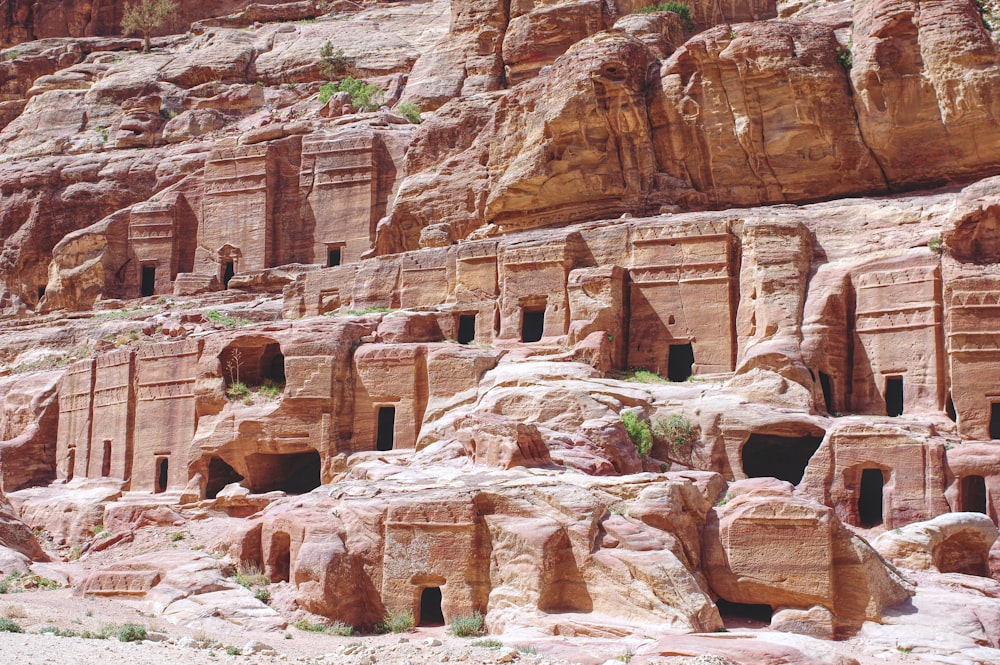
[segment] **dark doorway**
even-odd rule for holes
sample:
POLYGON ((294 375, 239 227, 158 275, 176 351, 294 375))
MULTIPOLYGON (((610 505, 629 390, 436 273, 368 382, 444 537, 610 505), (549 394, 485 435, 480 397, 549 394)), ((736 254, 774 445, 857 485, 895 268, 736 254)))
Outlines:
POLYGON ((161 493, 167 491, 169 472, 168 459, 164 457, 162 458, 158 458, 156 462, 156 478, 155 493, 161 493))
POLYGON ((974 475, 962 477, 960 489, 961 511, 966 512, 975 512, 984 514, 988 514, 987 507, 987 494, 984 476, 974 475))
POLYGON ((785 437, 760 434, 752 434, 742 448, 741 455, 744 473, 749 477, 773 477, 796 485, 801 481, 809 461, 820 445, 822 436, 785 437))
POLYGON ((737 603, 720 598, 715 602, 725 625, 736 627, 762 627, 770 624, 773 616, 773 610, 771 606, 764 604, 755 604, 737 603))
POLYGON ((673 382, 680 382, 685 381, 692 376, 693 370, 694 358, 693 347, 689 342, 685 344, 673 344, 669 346, 668 363, 668 379, 673 382))
POLYGON ((542 338, 544 330, 544 325, 545 313, 544 309, 522 309, 522 320, 521 341, 527 343, 537 342, 542 338))
POLYGON ((442 594, 439 587, 429 587, 422 590, 420 602, 420 613, 418 625, 423 626, 439 626, 444 625, 444 619, 441 605, 442 603, 442 594))
POLYGON ((245 461, 247 468, 247 481, 243 484, 255 493, 262 493, 272 491, 282 491, 288 494, 304 494, 321 485, 321 460, 318 452, 313 449, 307 452, 288 454, 274 454, 258 453, 247 456, 245 461))
POLYGON ((235 274, 235 269, 233 261, 227 261, 225 265, 223 276, 223 285, 225 289, 228 289, 228 286, 232 278, 235 274))
POLYGON ((1000 439, 1000 403, 991 403, 991 409, 989 429, 989 435, 991 439, 1000 439))
POLYGON ((327 267, 333 267, 341 265, 342 258, 341 255, 341 248, 337 248, 333 249, 328 249, 328 256, 327 267))
POLYGON ((476 315, 461 315, 458 322, 457 341, 461 344, 469 344, 474 342, 476 333, 476 315))
POLYGON ((818 372, 826 410, 831 415, 835 413, 835 412, 831 380, 829 376, 823 372, 818 372))
POLYGON ((112 442, 110 439, 105 439, 103 443, 103 451, 101 477, 110 477, 111 473, 111 464, 112 442))
POLYGON ((389 451, 393 449, 394 445, 394 433, 395 407, 384 406, 379 408, 377 420, 377 436, 376 449, 379 451, 389 451))
POLYGON ((67 469, 67 474, 66 481, 68 482, 73 480, 75 471, 75 448, 71 448, 68 450, 67 469))
POLYGON ((950 393, 949 392, 945 405, 945 411, 948 418, 954 422, 957 422, 957 413, 950 393))
POLYGON ((209 462, 208 471, 208 476, 206 486, 206 497, 210 499, 216 498, 219 492, 228 484, 242 482, 244 478, 222 459, 217 457, 212 457, 209 462))
POLYGON ((883 501, 884 475, 881 469, 875 468, 873 469, 864 469, 862 473, 858 498, 858 513, 861 526, 866 527, 872 527, 883 523, 883 501))
POLYGON ((891 417, 896 417, 903 414, 904 406, 903 377, 886 377, 885 384, 885 392, 886 414, 891 417))
POLYGON ((44 286, 39 286, 37 290, 37 296, 38 300, 41 300, 44 296, 46 291, 46 287, 44 286))
POLYGON ((145 297, 154 295, 155 289, 155 277, 156 267, 152 265, 143 265, 141 268, 141 284, 140 288, 141 296, 145 297))
POLYGON ((270 569, 269 574, 270 581, 273 583, 290 581, 290 537, 288 533, 279 531, 274 533, 271 540, 271 546, 269 556, 270 569))
POLYGON ((270 380, 272 382, 279 385, 284 385, 286 378, 285 376, 284 357, 280 350, 280 346, 276 343, 266 345, 261 357, 261 382, 270 380))

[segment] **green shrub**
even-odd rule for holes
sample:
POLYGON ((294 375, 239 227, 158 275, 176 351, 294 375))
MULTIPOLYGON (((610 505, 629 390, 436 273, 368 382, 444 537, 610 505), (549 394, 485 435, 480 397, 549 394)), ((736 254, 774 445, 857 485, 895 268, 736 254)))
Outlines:
POLYGON ((184 539, 186 535, 182 532, 174 532, 169 535, 169 541, 173 543, 184 539))
POLYGON ((630 411, 623 411, 621 414, 621 419, 624 426, 637 451, 641 455, 646 455, 652 450, 653 438, 651 428, 648 422, 640 420, 634 412, 630 411))
POLYGON ((116 637, 121 642, 132 642, 145 640, 147 637, 147 629, 143 626, 135 624, 124 624, 117 630, 116 637))
POLYGON ((502 641, 495 639, 483 639, 481 640, 477 640, 471 643, 471 646, 476 647, 486 648, 493 649, 498 649, 503 647, 502 641))
POLYGON ((251 394, 249 387, 242 382, 238 381, 230 385, 226 392, 226 393, 230 400, 235 401, 246 401, 250 398, 251 394))
POLYGON ((663 441, 672 448, 674 452, 678 452, 685 446, 692 442, 694 435, 694 429, 689 419, 682 415, 674 414, 665 419, 661 416, 654 418, 653 429, 654 436, 663 441))
POLYGON ((21 626, 12 620, 4 617, 0 617, 0 632, 20 633, 24 632, 21 626))
POLYGON ((225 650, 226 654, 235 656, 242 654, 242 649, 238 647, 234 646, 227 646, 225 650))
POLYGON ((476 637, 481 636, 484 632, 484 618, 482 614, 477 611, 470 616, 462 616, 454 618, 451 623, 451 631, 454 636, 459 637, 476 637))
POLYGON ((944 242, 942 236, 937 236, 930 239, 927 244, 928 249, 933 252, 941 255, 944 251, 944 242))
POLYGON ((421 110, 418 105, 411 103, 399 104, 395 109, 396 113, 407 119, 412 124, 420 124, 421 120, 421 110))
POLYGON ((322 85, 319 90, 319 97, 318 99, 319 103, 325 105, 338 90, 337 84, 331 82, 322 85))
POLYGON ((283 393, 284 386, 268 379, 258 388, 258 395, 267 400, 274 400, 283 393))
POLYGON ((204 313, 204 317, 210 322, 228 329, 235 329, 252 323, 251 321, 232 317, 216 310, 211 310, 204 313))
POLYGON ((393 611, 387 612, 382 622, 376 626, 376 632, 383 633, 397 633, 411 631, 415 625, 415 620, 413 614, 409 609, 402 611, 393 611))
POLYGON ((296 629, 307 632, 314 632, 319 633, 324 632, 326 628, 325 625, 317 623, 313 623, 308 620, 303 618, 293 623, 293 625, 296 629))
POLYGON ((638 9, 635 13, 647 13, 670 12, 675 13, 680 19, 685 30, 689 31, 693 31, 695 26, 691 18, 691 11, 689 6, 683 3, 671 1, 671 2, 656 4, 638 9))
POLYGON ((66 629, 62 629, 55 627, 45 627, 38 632, 41 634, 50 634, 59 637, 77 637, 80 635, 72 630, 66 629))
POLYGON ((255 599, 262 602, 266 604, 270 603, 271 599, 271 594, 269 590, 265 588, 256 588, 253 594, 255 599))
POLYGON ((11 61, 15 60, 21 56, 20 51, 16 50, 11 50, 4 53, 3 60, 6 61, 11 61))

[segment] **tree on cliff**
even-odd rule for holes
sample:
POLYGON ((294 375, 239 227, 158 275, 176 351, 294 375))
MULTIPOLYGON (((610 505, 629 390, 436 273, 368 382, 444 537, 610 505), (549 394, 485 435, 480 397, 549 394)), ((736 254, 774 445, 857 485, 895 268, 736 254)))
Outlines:
POLYGON ((177 9, 177 4, 172 0, 139 0, 139 2, 127 4, 124 9, 124 13, 121 24, 124 34, 130 34, 138 32, 142 34, 145 42, 145 52, 150 52, 151 48, 149 33, 154 29, 162 24, 165 18, 177 9))

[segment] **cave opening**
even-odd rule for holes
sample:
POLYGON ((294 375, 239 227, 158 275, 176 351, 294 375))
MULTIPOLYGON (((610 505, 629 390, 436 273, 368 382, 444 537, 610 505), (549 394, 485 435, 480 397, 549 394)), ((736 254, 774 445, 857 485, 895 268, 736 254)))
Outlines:
POLYGON ((235 266, 234 261, 227 261, 225 264, 222 281, 224 289, 228 289, 229 284, 231 280, 235 275, 235 266))
POLYGON ((209 462, 208 469, 208 474, 206 486, 206 498, 212 499, 216 498, 219 492, 226 486, 232 483, 238 483, 244 480, 244 477, 238 473, 235 469, 222 459, 218 457, 212 457, 209 462))
POLYGON ((168 485, 169 471, 169 462, 167 457, 159 457, 156 462, 156 472, 155 493, 162 493, 166 491, 168 485))
POLYGON ((822 436, 788 437, 764 434, 752 434, 742 448, 741 455, 743 470, 748 477, 773 477, 797 485, 801 481, 810 460, 818 449, 822 441, 822 436))
POLYGON ((140 292, 142 297, 152 296, 155 292, 155 277, 156 269, 155 265, 143 265, 141 268, 141 277, 140 292))
POLYGON ((262 493, 272 491, 282 491, 290 495, 305 494, 321 485, 321 461, 318 451, 311 450, 306 452, 281 454, 258 453, 247 456, 246 460, 247 470, 246 484, 253 493, 262 493))
POLYGON ((420 600, 420 608, 418 626, 441 626, 445 624, 442 608, 442 595, 440 587, 427 587, 422 590, 420 600))
POLYGON ((724 622, 727 626, 752 627, 763 627, 770 624, 773 616, 773 610, 771 606, 766 604, 752 604, 732 602, 720 597, 716 602, 719 613, 724 622))

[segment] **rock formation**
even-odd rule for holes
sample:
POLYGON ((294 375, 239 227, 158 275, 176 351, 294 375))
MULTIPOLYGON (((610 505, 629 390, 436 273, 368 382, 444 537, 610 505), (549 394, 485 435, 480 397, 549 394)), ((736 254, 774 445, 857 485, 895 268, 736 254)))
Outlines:
POLYGON ((300 618, 370 630, 395 615, 424 626, 482 614, 485 630, 504 638, 626 640, 639 657, 701 654, 734 662, 880 662, 904 649, 955 662, 999 661, 1000 401, 995 383, 1000 325, 1000 163, 993 93, 1000 51, 972 1, 816 3, 803 7, 762 2, 693 3, 688 22, 675 12, 634 13, 637 3, 438 1, 406 3, 218 3, 176 12, 146 55, 141 40, 119 36, 120 3, 7 3, 0 17, 0 257, 0 572, 57 576, 81 595, 128 599, 175 622, 200 629, 278 631, 300 618), (152 551, 179 528, 171 551, 152 551), (723 642, 712 632, 749 627, 723 642))

